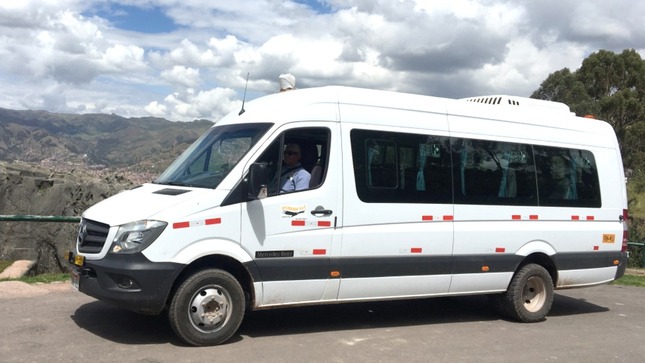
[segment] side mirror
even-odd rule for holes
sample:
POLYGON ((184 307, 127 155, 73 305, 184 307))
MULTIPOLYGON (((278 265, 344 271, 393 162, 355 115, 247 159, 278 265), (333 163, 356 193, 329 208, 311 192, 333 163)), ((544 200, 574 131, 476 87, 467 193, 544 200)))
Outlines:
POLYGON ((248 187, 248 198, 252 200, 265 198, 267 195, 267 190, 269 182, 268 177, 268 165, 265 161, 260 163, 255 163, 251 164, 248 175, 247 179, 248 187))

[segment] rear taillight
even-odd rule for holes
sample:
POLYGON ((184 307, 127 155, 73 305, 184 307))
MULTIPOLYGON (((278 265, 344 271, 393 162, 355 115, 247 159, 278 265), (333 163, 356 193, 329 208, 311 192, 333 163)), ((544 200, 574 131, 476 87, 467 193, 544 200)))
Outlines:
POLYGON ((628 211, 627 209, 623 209, 622 221, 623 223, 623 236, 621 252, 627 252, 628 242, 629 233, 628 228, 628 217, 629 219, 628 211))

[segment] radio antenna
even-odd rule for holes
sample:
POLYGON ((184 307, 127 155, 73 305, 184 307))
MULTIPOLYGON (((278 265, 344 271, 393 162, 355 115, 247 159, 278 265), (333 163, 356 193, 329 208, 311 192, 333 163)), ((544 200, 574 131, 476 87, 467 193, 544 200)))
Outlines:
POLYGON ((246 94, 248 85, 249 73, 248 71, 247 73, 245 86, 244 93, 242 107, 238 115, 242 115, 245 111, 244 107, 245 103, 246 94))

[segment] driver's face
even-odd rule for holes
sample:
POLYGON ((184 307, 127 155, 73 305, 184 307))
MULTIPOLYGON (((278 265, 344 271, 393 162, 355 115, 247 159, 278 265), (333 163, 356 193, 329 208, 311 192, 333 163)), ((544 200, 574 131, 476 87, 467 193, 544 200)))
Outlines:
POLYGON ((291 166, 296 165, 299 161, 301 156, 300 152, 300 148, 296 145, 287 145, 286 149, 284 151, 283 159, 285 164, 289 166, 291 166))

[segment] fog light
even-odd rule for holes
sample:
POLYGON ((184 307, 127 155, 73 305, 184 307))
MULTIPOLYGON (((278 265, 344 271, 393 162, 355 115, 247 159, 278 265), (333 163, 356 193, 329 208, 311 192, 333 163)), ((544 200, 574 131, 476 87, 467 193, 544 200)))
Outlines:
POLYGON ((133 287, 134 283, 135 282, 131 279, 126 277, 122 277, 117 280, 117 283, 118 287, 125 289, 130 289, 133 287))

